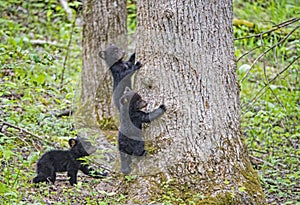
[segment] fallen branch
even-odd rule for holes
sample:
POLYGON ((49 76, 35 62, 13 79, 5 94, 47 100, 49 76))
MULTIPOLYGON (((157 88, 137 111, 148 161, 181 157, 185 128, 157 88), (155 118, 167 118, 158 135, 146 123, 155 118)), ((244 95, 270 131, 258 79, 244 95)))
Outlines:
POLYGON ((67 109, 61 112, 54 115, 55 117, 59 118, 65 116, 69 117, 75 113, 76 109, 77 108, 73 109, 67 109))
POLYGON ((44 140, 45 139, 31 132, 24 128, 22 128, 7 122, 1 119, 0 118, 0 122, 4 125, 11 127, 18 130, 22 133, 25 133, 32 136, 36 139, 40 141, 43 141, 50 145, 52 145, 52 144, 44 140))
POLYGON ((63 44, 58 44, 60 43, 50 41, 37 39, 35 40, 31 40, 24 38, 23 41, 28 43, 40 45, 45 45, 45 44, 61 48, 65 48, 64 49, 68 48, 67 46, 63 44))
POLYGON ((233 20, 233 24, 234 26, 238 26, 243 25, 249 28, 254 28, 255 27, 255 23, 247 21, 248 20, 243 20, 235 18, 233 20))

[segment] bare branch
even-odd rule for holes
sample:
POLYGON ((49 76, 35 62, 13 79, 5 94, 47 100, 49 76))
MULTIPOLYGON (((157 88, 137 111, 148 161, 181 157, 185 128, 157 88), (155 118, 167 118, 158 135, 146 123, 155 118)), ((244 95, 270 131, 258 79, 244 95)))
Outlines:
POLYGON ((66 65, 68 58, 70 50, 72 39, 74 33, 74 29, 76 22, 76 16, 73 21, 70 35, 69 42, 68 42, 66 54, 64 59, 62 72, 61 76, 61 80, 60 84, 61 83, 60 87, 62 87, 64 82, 64 77, 66 66, 66 65))
POLYGON ((261 46, 262 45, 258 46, 250 50, 243 54, 238 58, 236 62, 240 61, 243 57, 247 55, 253 51, 261 47, 261 46))
POLYGON ((300 20, 300 18, 294 18, 292 19, 291 19, 281 23, 274 26, 272 26, 276 28, 274 28, 269 30, 262 33, 257 34, 243 37, 233 39, 236 40, 240 40, 249 38, 258 37, 265 36, 263 35, 268 34, 283 27, 285 27, 296 22, 300 20))
POLYGON ((245 106, 247 106, 246 110, 248 111, 249 108, 251 104, 255 102, 263 95, 265 91, 264 90, 269 84, 275 80, 283 73, 287 70, 288 70, 290 66, 294 64, 300 57, 299 55, 298 57, 297 57, 286 67, 270 80, 264 87, 260 89, 257 93, 252 99, 251 101, 246 104, 242 106, 242 110, 245 106), (260 94, 263 90, 264 92, 261 94, 260 94))
POLYGON ((252 69, 253 67, 258 61, 259 60, 268 53, 268 52, 276 47, 282 43, 287 39, 299 28, 300 28, 300 25, 297 26, 289 33, 281 40, 277 43, 272 46, 257 57, 251 65, 247 72, 242 78, 239 83, 243 82, 246 78, 252 69))

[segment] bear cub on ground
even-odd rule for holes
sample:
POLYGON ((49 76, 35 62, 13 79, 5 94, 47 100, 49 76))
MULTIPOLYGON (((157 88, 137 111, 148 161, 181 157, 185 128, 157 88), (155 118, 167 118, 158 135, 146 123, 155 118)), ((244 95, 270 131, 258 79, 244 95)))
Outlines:
POLYGON ((120 100, 120 127, 118 139, 118 148, 120 153, 121 163, 121 172, 128 175, 131 171, 130 165, 132 160, 132 156, 146 156, 145 143, 142 136, 142 123, 149 123, 154 120, 160 117, 166 110, 165 105, 161 104, 158 108, 153 111, 148 113, 141 111, 147 104, 141 97, 140 95, 132 91, 130 88, 126 87, 123 95, 120 100))
POLYGON ((114 103, 118 110, 120 110, 120 108, 119 101, 126 87, 132 88, 131 87, 131 78, 135 71, 141 68, 142 66, 140 62, 135 62, 135 53, 132 54, 128 61, 123 60, 125 53, 122 49, 112 44, 105 49, 105 51, 101 51, 99 54, 100 58, 104 59, 108 67, 109 67, 113 77, 113 99, 114 103))
POLYGON ((85 174, 92 177, 97 178, 101 178, 107 175, 107 173, 101 173, 94 171, 94 169, 88 165, 83 162, 85 161, 78 159, 88 155, 96 151, 96 148, 92 146, 92 144, 84 138, 76 137, 78 138, 69 140, 70 150, 53 150, 46 153, 40 158, 37 164, 37 176, 33 179, 33 183, 45 182, 47 183, 51 182, 54 184, 56 177, 56 172, 63 172, 67 171, 67 176, 68 174, 70 184, 73 185, 77 183, 77 174, 79 169, 85 174))

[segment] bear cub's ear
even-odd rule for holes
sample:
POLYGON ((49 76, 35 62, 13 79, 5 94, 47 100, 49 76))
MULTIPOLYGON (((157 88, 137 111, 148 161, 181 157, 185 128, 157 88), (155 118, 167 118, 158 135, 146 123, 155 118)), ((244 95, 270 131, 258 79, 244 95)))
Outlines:
POLYGON ((130 92, 131 92, 131 89, 128 87, 126 87, 123 94, 125 95, 130 92))
POLYGON ((72 138, 73 139, 69 139, 69 143, 70 147, 74 147, 77 143, 77 140, 72 138))
POLYGON ((126 96, 124 96, 120 99, 120 103, 123 105, 124 105, 128 104, 128 100, 126 96))
POLYGON ((120 101, 119 99, 120 104, 125 105, 129 103, 129 99, 127 98, 129 98, 132 91, 129 87, 126 87, 123 93, 123 95, 120 99, 120 101))

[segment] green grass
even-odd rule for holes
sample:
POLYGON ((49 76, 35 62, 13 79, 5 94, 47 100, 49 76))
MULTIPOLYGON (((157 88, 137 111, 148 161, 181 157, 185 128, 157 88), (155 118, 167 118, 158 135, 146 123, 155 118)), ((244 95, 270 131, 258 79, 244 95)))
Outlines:
MULTIPOLYGON (((58 187, 43 185, 38 190, 32 186, 30 181, 35 175, 35 162, 44 151, 57 147, 67 147, 67 139, 76 134, 72 129, 72 119, 64 117, 58 119, 53 115, 74 106, 74 101, 80 88, 78 83, 82 64, 81 59, 81 35, 82 29, 80 25, 73 26, 57 0, 38 1, 31 1, 12 0, 8 1, 0 1, 0 159, 1 163, 0 188, 0 204, 44 204, 56 201, 59 194, 61 204, 85 200, 89 204, 94 204, 97 200, 101 204, 117 204, 126 196, 116 195, 113 191, 105 190, 97 180, 87 179, 81 176, 79 181, 90 180, 89 183, 79 183, 77 187, 71 188, 65 183, 58 187), (72 42, 68 46, 72 34, 72 42), (65 81, 61 81, 63 75, 65 81)), ((284 38, 298 25, 299 21, 261 38, 249 38, 235 41, 235 51, 237 58, 254 48, 259 47, 237 61, 239 80, 249 72, 245 79, 241 82, 242 126, 244 135, 254 167, 257 169, 269 204, 299 204, 300 199, 299 186, 300 177, 299 168, 300 110, 299 89, 299 59, 290 65, 300 55, 299 28, 288 39, 262 57, 249 71, 250 66, 260 54, 284 38), (286 68, 283 74, 276 75, 286 68), (262 89, 261 96, 256 94, 262 89), (269 81, 277 76, 275 81, 269 81)), ((254 23, 256 28, 249 28, 244 25, 234 26, 235 38, 243 37, 268 31, 275 25, 300 15, 300 4, 296 5, 296 1, 251 1, 253 2, 234 1, 234 12, 236 18, 254 23)), ((136 23, 134 1, 128 1, 129 18, 128 25, 130 32, 134 31, 136 23)))
POLYGON ((234 13, 235 17, 246 20, 250 21, 258 25, 263 26, 267 25, 270 26, 273 24, 279 23, 291 18, 298 16, 299 18, 299 5, 300 3, 296 0, 283 0, 279 1, 265 0, 243 1, 239 0, 234 0, 234 13))
MULTIPOLYGON (((300 201, 299 184, 300 175, 299 168, 300 111, 300 90, 299 75, 300 61, 299 57, 300 53, 300 29, 298 28, 292 35, 261 58, 254 65, 245 79, 241 81, 255 60, 265 51, 283 39, 298 26, 300 21, 275 31, 261 38, 249 38, 235 41, 235 53, 238 58, 251 49, 259 47, 242 58, 237 63, 241 89, 242 115, 242 125, 245 138, 253 164, 258 171, 269 204, 296 204, 300 201)), ((249 21, 256 25, 255 29, 244 26, 235 26, 235 37, 238 38, 249 36, 268 31, 275 25, 293 18, 300 18, 300 4, 295 1, 254 1, 250 3, 242 1, 234 1, 234 12, 236 18, 249 21)))

